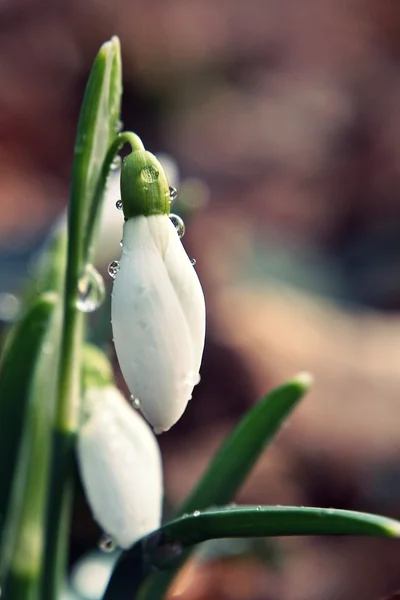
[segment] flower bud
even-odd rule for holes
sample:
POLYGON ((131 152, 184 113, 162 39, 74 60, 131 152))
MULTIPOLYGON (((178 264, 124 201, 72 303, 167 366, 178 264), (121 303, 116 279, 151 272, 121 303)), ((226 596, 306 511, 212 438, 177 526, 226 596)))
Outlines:
POLYGON ((156 439, 150 428, 139 414, 129 406, 117 388, 109 386, 89 388, 85 393, 84 402, 85 418, 79 432, 77 445, 78 459, 84 490, 95 519, 104 530, 115 539, 116 543, 123 548, 127 548, 139 539, 160 526, 163 490, 161 457, 156 439))
POLYGON ((133 396, 139 399, 142 413, 158 432, 168 430, 181 416, 192 394, 193 388, 199 380, 199 370, 203 352, 205 332, 205 306, 203 292, 196 273, 168 216, 164 214, 154 216, 129 218, 124 225, 123 249, 118 272, 114 281, 112 297, 112 325, 115 348, 123 376, 133 396))

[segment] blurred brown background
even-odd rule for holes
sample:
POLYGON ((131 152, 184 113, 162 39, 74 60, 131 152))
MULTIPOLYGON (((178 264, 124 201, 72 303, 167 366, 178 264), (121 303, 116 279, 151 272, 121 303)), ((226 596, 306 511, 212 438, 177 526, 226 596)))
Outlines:
MULTIPOLYGON (((0 7, 0 300, 19 292, 34 254, 52 223, 66 205, 76 123, 87 75, 99 45, 114 33, 121 37, 124 72, 123 123, 142 137, 149 150, 169 153, 177 160, 189 204, 199 198, 200 209, 189 213, 184 241, 204 285, 208 307, 208 337, 201 382, 181 423, 160 439, 165 459, 167 493, 171 502, 178 502, 194 483, 226 431, 253 402, 269 388, 301 370, 310 370, 316 378, 315 388, 262 459, 237 499, 241 502, 320 505, 374 511, 400 518, 400 3, 396 0, 146 0, 2 0, 0 7)), ((293 539, 278 542, 281 557, 279 569, 252 553, 244 558, 195 559, 174 587, 169 598, 256 600, 377 600, 400 587, 400 545, 386 541, 341 538, 293 539)), ((85 518, 78 515, 73 550, 80 554, 85 518)))

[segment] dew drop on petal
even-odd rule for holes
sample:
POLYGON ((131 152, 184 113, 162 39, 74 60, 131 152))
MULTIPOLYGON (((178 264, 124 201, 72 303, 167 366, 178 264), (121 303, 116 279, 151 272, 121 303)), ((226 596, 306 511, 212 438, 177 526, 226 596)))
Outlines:
POLYGON ((103 278, 93 265, 87 264, 78 282, 78 295, 76 303, 77 308, 82 312, 87 313, 93 312, 99 308, 103 302, 106 294, 104 281, 103 278))
POLYGON ((123 203, 121 199, 118 199, 116 203, 116 207, 118 210, 122 210, 123 207, 123 203))
POLYGON ((123 239, 121 239, 119 245, 120 243, 120 247, 123 247, 123 239))
POLYGON ((193 267, 194 266, 196 265, 196 259, 192 258, 191 260, 190 258, 190 261, 193 267))
POLYGON ((185 225, 183 219, 178 215, 171 213, 169 216, 170 219, 175 228, 176 232, 181 239, 184 235, 185 233, 185 225))
POLYGON ((107 533, 103 533, 98 543, 98 546, 101 551, 108 553, 112 552, 115 550, 116 546, 115 540, 108 534, 107 533))
POLYGON ((159 174, 159 170, 153 165, 148 165, 141 170, 140 175, 144 182, 149 183, 153 183, 158 180, 159 174))
POLYGON ((119 269, 119 262, 117 261, 111 261, 108 266, 108 272, 109 276, 113 279, 115 279, 118 273, 119 269))
POLYGON ((141 403, 139 398, 136 398, 133 394, 130 396, 132 405, 135 409, 139 410, 141 406, 141 403))
POLYGON ((121 163, 122 161, 120 156, 118 155, 116 156, 115 156, 111 163, 111 167, 110 167, 113 171, 117 170, 121 167, 121 163))
POLYGON ((176 188, 172 186, 169 186, 169 197, 171 202, 175 200, 176 200, 177 196, 178 196, 178 192, 176 188))

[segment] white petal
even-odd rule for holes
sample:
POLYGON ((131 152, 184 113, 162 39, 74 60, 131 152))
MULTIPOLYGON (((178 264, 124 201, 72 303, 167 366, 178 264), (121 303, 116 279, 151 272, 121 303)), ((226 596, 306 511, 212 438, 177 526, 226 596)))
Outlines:
POLYGON ((136 411, 129 406, 119 391, 113 387, 89 389, 87 400, 90 404, 91 415, 81 427, 78 437, 78 457, 82 480, 88 501, 94 516, 105 532, 111 535, 122 548, 128 548, 138 539, 159 527, 161 518, 163 487, 160 451, 154 435, 149 427, 136 411))
POLYGON ((165 222, 166 216, 130 218, 124 225, 124 244, 117 277, 114 282, 112 298, 112 322, 114 342, 121 370, 132 394, 140 400, 142 413, 157 430, 168 430, 181 416, 191 395, 193 384, 193 354, 191 333, 184 313, 163 261, 163 256, 167 249, 169 241, 169 227, 153 225, 156 221, 165 222), (153 224, 150 235, 149 223, 153 224))
POLYGON ((182 308, 185 315, 188 327, 191 335, 193 346, 193 386, 198 382, 198 376, 203 353, 205 337, 205 328, 206 316, 204 294, 196 272, 177 234, 174 226, 168 218, 164 222, 169 231, 168 242, 164 257, 164 261, 171 282, 179 299, 182 308))

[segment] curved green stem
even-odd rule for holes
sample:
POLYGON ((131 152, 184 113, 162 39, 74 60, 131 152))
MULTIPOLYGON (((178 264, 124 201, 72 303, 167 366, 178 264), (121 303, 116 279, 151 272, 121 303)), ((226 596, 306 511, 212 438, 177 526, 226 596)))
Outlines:
POLYGON ((85 262, 88 263, 92 261, 95 246, 94 242, 96 238, 96 232, 98 228, 101 215, 101 211, 98 209, 102 202, 105 187, 112 163, 115 157, 121 150, 125 144, 130 144, 132 151, 141 150, 145 147, 138 136, 132 132, 121 132, 114 140, 110 146, 105 159, 103 165, 95 192, 94 199, 90 207, 87 223, 86 237, 84 242, 85 254, 85 262))

